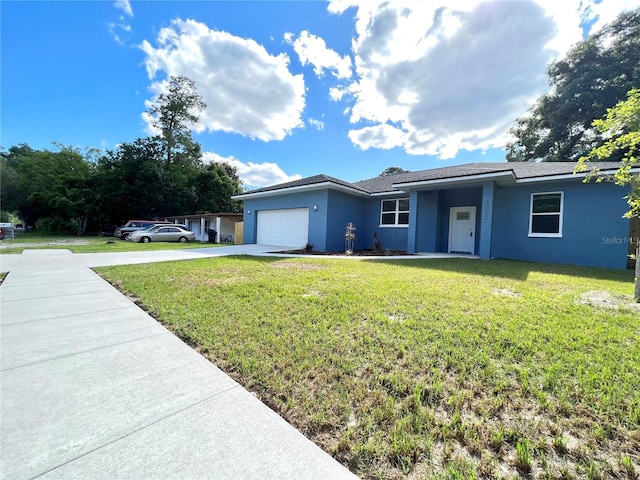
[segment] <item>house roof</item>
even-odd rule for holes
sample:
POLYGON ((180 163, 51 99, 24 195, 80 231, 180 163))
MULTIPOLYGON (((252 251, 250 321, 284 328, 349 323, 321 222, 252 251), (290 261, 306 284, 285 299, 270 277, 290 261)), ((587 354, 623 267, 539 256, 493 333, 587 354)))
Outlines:
MULTIPOLYGON (((576 162, 542 162, 538 163, 528 162, 488 162, 486 163, 474 163, 419 171, 381 177, 377 177, 355 183, 373 194, 405 189, 412 186, 460 182, 461 180, 476 181, 483 178, 503 178, 502 183, 516 183, 528 181, 545 180, 561 177, 573 178, 576 162)), ((604 172, 618 169, 621 165, 616 162, 594 162, 589 165, 604 172)))
POLYGON ((371 193, 353 183, 322 174, 320 174, 284 183, 265 187, 234 196, 231 198, 244 198, 255 195, 257 196, 268 195, 278 193, 282 190, 306 190, 325 187, 351 190, 364 195, 371 193))
MULTIPOLYGON (((498 180, 502 183, 517 183, 531 181, 540 181, 564 178, 581 178, 585 175, 574 175, 575 162, 488 162, 466 164, 376 177, 352 183, 325 175, 318 175, 255 190, 241 194, 233 198, 246 198, 254 195, 259 196, 276 193, 292 189, 298 190, 325 187, 351 190, 365 195, 375 195, 395 193, 416 187, 434 185, 477 182, 482 179, 491 178, 498 180)), ((601 172, 614 171, 620 167, 620 163, 614 162, 590 162, 589 166, 598 168, 601 172)))

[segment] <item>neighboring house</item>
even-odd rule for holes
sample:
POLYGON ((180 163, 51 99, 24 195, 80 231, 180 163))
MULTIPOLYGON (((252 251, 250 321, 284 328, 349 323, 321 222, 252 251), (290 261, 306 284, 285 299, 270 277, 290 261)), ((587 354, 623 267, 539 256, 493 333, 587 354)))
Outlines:
POLYGON ((208 241, 208 229, 217 231, 216 242, 235 243, 235 229, 236 223, 243 221, 243 213, 217 213, 213 214, 201 214, 187 215, 167 217, 167 220, 176 223, 183 224, 190 230, 194 232, 196 241, 208 241))
MULTIPOLYGON (((247 192, 233 197, 244 201, 244 242, 300 248, 310 243, 316 251, 339 251, 344 249, 344 234, 347 223, 352 222, 357 228, 355 249, 371 249, 376 232, 385 248, 403 250, 413 253, 448 252, 476 255, 483 259, 498 258, 571 264, 623 269, 627 266, 630 221, 622 217, 628 208, 625 198, 628 190, 609 182, 583 182, 585 175, 572 173, 576 164, 568 162, 506 163, 477 163, 383 176, 352 183, 324 175, 319 175, 247 192)), ((596 163, 601 172, 613 173, 621 164, 611 162, 596 163)))

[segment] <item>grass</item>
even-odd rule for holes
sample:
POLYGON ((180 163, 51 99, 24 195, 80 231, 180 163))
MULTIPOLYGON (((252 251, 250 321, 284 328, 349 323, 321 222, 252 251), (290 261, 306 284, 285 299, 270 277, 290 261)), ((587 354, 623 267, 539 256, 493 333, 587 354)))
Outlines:
POLYGON ((619 298, 633 293, 633 278, 630 272, 504 261, 478 261, 457 259, 382 261, 353 261, 229 257, 212 259, 102 268, 97 271, 134 297, 145 308, 362 478, 585 478, 636 478, 640 456, 640 316, 630 307, 607 309, 581 303, 584 292, 607 291, 619 298))
POLYGON ((74 253, 98 253, 144 251, 178 249, 209 248, 222 245, 197 242, 182 243, 174 242, 152 242, 147 244, 135 243, 121 240, 114 237, 82 236, 44 235, 33 233, 20 233, 14 240, 8 239, 2 240, 0 254, 18 254, 27 249, 54 249, 65 248, 74 253))

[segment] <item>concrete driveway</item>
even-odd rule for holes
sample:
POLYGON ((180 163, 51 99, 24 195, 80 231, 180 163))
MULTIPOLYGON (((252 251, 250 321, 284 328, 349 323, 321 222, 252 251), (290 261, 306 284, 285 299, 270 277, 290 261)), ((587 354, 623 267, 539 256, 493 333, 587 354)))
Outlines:
POLYGON ((261 255, 270 253, 283 251, 292 249, 290 247, 257 245, 233 245, 222 247, 170 250, 165 250, 138 252, 106 253, 98 253, 76 254, 78 258, 91 268, 102 266, 148 263, 163 261, 181 260, 236 255, 261 255))
POLYGON ((171 333, 95 273, 88 266, 149 262, 248 253, 262 254, 274 247, 241 246, 206 249, 124 254, 90 254, 74 255, 67 250, 27 250, 22 255, 0 256, 1 268, 11 270, 0 288, 1 397, 0 402, 0 471, 3 479, 349 479, 356 477, 202 356, 171 333))

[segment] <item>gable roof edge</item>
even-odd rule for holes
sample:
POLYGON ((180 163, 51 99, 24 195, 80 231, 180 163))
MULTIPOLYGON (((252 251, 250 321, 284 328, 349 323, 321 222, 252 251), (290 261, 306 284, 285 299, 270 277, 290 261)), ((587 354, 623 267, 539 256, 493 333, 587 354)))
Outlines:
POLYGON ((370 196, 369 192, 330 181, 321 182, 305 185, 293 186, 276 189, 267 190, 255 192, 249 192, 232 196, 231 198, 240 200, 267 197, 304 191, 311 191, 325 189, 330 189, 343 191, 361 196, 370 196))
MULTIPOLYGON (((599 169, 595 175, 593 169, 582 172, 578 172, 566 174, 547 175, 534 177, 528 177, 516 179, 516 183, 531 183, 547 181, 560 180, 583 179, 589 175, 593 175, 596 178, 601 175, 614 175, 616 171, 618 171, 619 167, 609 168, 599 169)), ((631 173, 640 173, 640 167, 632 167, 630 170, 631 173)))
POLYGON ((393 187, 398 189, 419 187, 421 186, 454 183, 470 183, 479 180, 502 177, 509 177, 515 181, 516 179, 513 170, 503 170, 505 171, 468 175, 442 178, 400 183, 393 184, 393 187))

